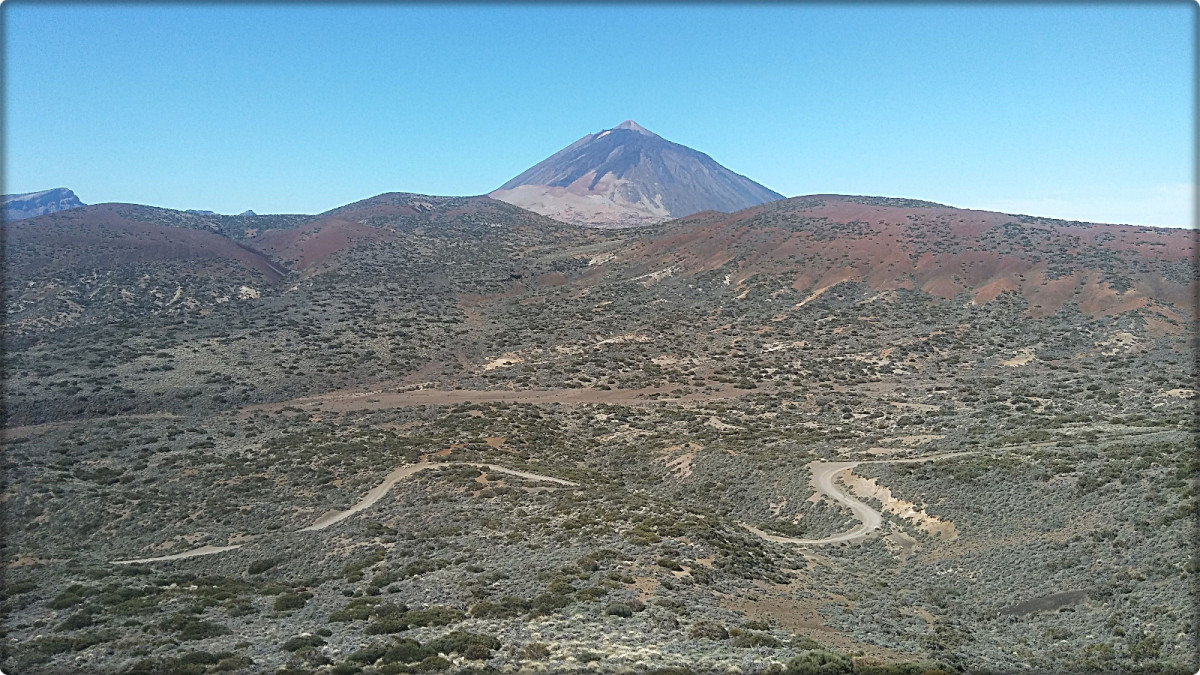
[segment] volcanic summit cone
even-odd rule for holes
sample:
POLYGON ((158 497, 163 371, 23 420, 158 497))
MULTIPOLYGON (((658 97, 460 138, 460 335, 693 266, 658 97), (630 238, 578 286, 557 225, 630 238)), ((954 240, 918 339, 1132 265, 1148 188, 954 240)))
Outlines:
POLYGON ((512 179, 490 194, 493 198, 563 221, 594 227, 625 227, 651 224, 708 210, 731 212, 783 198, 779 194, 719 164, 706 154, 664 139, 628 119, 616 127, 587 135, 512 179))

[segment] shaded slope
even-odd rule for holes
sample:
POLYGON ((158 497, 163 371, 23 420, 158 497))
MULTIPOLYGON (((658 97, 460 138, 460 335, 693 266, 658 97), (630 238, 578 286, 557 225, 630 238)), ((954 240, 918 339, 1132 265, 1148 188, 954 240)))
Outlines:
POLYGON ((288 271, 252 248, 223 234, 216 225, 198 216, 172 210, 126 204, 99 204, 4 224, 5 301, 9 309, 6 330, 15 333, 143 315, 148 312, 194 311, 256 293, 282 279, 288 271))

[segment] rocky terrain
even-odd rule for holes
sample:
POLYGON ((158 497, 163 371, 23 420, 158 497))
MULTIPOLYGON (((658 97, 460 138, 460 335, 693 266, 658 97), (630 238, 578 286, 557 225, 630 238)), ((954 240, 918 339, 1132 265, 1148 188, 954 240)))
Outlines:
POLYGON ((912 200, 814 194, 727 214, 711 211, 633 231, 579 228, 485 197, 455 198, 389 193, 316 215, 221 217, 131 205, 96 205, 5 225, 3 658, 4 673, 400 673, 407 672, 926 673, 948 672, 1191 673, 1197 669, 1196 564, 1196 234, 1192 231, 1081 223, 958 209, 912 200))
POLYGON ((84 206, 72 190, 65 188, 55 188, 38 192, 3 195, 0 207, 4 221, 14 221, 76 208, 84 206))
POLYGON ((735 211, 784 197, 720 165, 706 154, 661 138, 629 119, 616 127, 587 135, 515 177, 490 194, 494 198, 569 223, 594 227, 632 227, 654 224, 708 210, 735 211))

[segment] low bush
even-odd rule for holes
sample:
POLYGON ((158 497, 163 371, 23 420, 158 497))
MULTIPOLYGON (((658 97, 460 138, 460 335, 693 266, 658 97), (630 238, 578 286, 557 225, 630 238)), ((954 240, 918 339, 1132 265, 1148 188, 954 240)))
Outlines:
POLYGON ((277 596, 273 605, 275 611, 285 611, 299 609, 305 606, 307 599, 305 596, 310 594, 298 594, 290 592, 286 592, 277 596))
POLYGON ((306 636, 299 636, 291 638, 282 645, 281 650, 294 652, 302 649, 319 647, 325 645, 325 640, 318 636, 312 635, 306 636))
POLYGON ((689 632, 690 637, 698 639, 721 640, 729 639, 729 634, 725 627, 720 624, 712 622, 703 621, 693 624, 689 632))
POLYGON ((834 675, 854 672, 851 660, 842 654, 825 650, 812 650, 803 653, 788 661, 786 671, 787 675, 834 675))
POLYGON ((604 610, 604 614, 627 618, 632 616, 633 612, 632 608, 627 603, 621 602, 613 602, 606 606, 604 610))
POLYGON ((507 596, 494 601, 482 601, 473 605, 470 609, 471 616, 479 618, 512 618, 523 614, 532 608, 532 603, 522 598, 507 596))
POLYGON ((754 631, 746 631, 736 636, 732 642, 732 646, 740 648, 771 647, 776 647, 780 644, 778 640, 768 634, 754 631))
POLYGON ((428 647, 438 653, 451 654, 465 654, 466 650, 474 645, 482 646, 485 650, 484 659, 489 651, 499 649, 502 644, 495 636, 456 630, 428 643, 428 647))

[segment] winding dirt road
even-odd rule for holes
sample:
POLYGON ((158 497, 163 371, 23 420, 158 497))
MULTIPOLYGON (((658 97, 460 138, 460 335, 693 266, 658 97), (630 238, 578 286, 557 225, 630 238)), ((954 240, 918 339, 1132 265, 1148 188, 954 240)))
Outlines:
POLYGON ((175 554, 150 558, 136 559, 113 561, 113 564, 131 564, 155 562, 177 560, 213 554, 235 549, 240 548, 241 544, 236 545, 224 546, 215 546, 207 545, 187 551, 175 554))
MULTIPOLYGON (((382 482, 367 492, 361 499, 348 509, 340 511, 329 511, 322 515, 313 524, 297 531, 303 532, 323 530, 372 506, 377 502, 398 482, 424 470, 449 466, 470 466, 486 469, 491 472, 512 475, 532 480, 554 483, 565 486, 577 486, 577 483, 563 479, 512 469, 494 464, 470 462, 430 462, 426 458, 419 462, 398 467, 388 474, 382 482)), ((225 546, 217 546, 207 545, 180 553, 155 557, 114 561, 113 564, 134 564, 170 561, 215 554, 239 548, 241 544, 225 546)))
MULTIPOLYGON (((904 459, 846 461, 838 462, 813 461, 808 464, 810 483, 816 491, 849 508, 860 523, 847 531, 819 539, 806 539, 770 534, 744 522, 739 525, 762 539, 776 543, 800 545, 823 545, 861 540, 882 527, 883 517, 880 512, 841 489, 836 482, 837 475, 865 463, 917 463, 978 453, 969 451, 904 459)), ((566 486, 579 486, 575 482, 487 463, 471 462, 431 462, 424 456, 419 462, 398 467, 385 476, 382 482, 371 489, 357 502, 348 509, 323 513, 313 524, 298 530, 302 532, 323 530, 373 506, 399 481, 428 469, 451 466, 470 466, 538 481, 548 482, 566 486)), ((184 552, 158 557, 114 561, 114 564, 133 564, 169 561, 214 554, 239 548, 241 544, 225 546, 207 545, 184 552)))
POLYGON ((819 539, 806 539, 770 534, 744 522, 739 524, 760 538, 777 543, 800 545, 822 545, 856 541, 863 539, 882 527, 883 519, 882 513, 843 490, 836 483, 836 475, 865 463, 918 463, 975 454, 977 451, 965 451, 916 458, 833 462, 815 461, 808 464, 811 485, 816 491, 849 508, 860 524, 847 531, 819 539))
POLYGON ((386 494, 394 484, 423 470, 445 466, 471 466, 486 469, 493 472, 519 476, 529 479, 550 482, 568 486, 578 486, 574 482, 527 472, 523 472, 492 464, 468 462, 440 462, 434 463, 423 461, 415 464, 401 466, 389 473, 381 483, 367 492, 361 500, 345 511, 331 511, 324 514, 311 525, 299 531, 314 531, 324 529, 370 507, 386 494))

